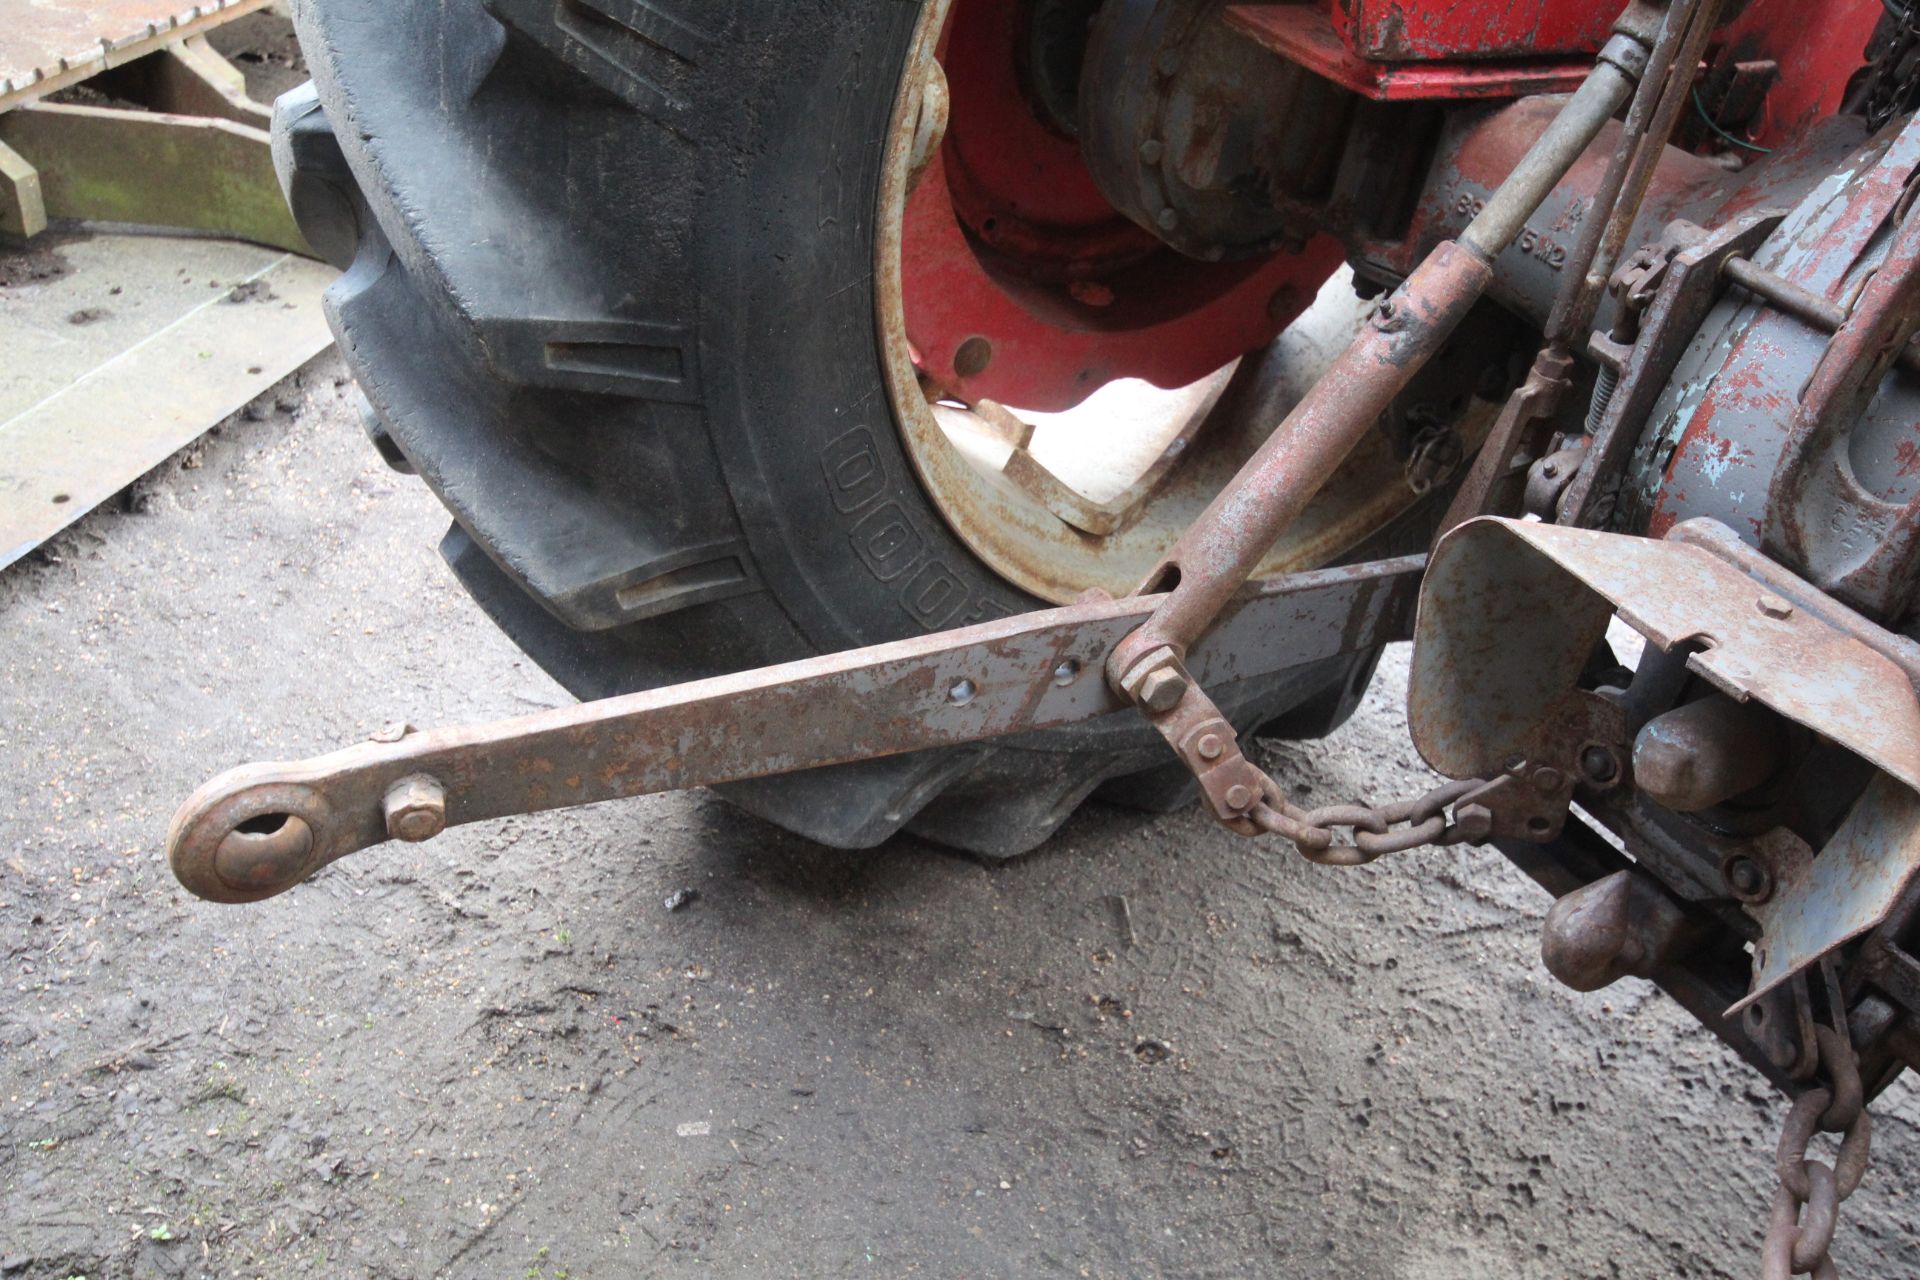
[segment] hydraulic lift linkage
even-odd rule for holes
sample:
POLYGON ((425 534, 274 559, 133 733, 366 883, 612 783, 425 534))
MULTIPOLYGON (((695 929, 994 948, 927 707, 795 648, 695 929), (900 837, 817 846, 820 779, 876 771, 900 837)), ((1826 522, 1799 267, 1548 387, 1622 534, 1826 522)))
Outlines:
MULTIPOLYGON (((1214 818, 1240 835, 1281 834, 1317 863, 1351 866, 1425 844, 1489 841, 1560 898, 1547 922, 1543 959, 1561 981, 1591 991, 1630 973, 1650 978, 1797 1100, 1778 1154, 1781 1183, 1768 1223, 1762 1276, 1834 1275, 1827 1252, 1838 1207, 1865 1174, 1871 1131, 1864 1102, 1902 1063, 1855 1053, 1859 1024, 1900 1030, 1892 1006, 1863 999, 1850 1013, 1834 954, 1852 940, 1920 985, 1920 964, 1885 936, 1920 866, 1920 645, 1882 630, 1708 520, 1684 521, 1659 541, 1582 530, 1597 467, 1580 471, 1557 526, 1487 517, 1569 386, 1574 343, 1586 341, 1725 0, 1632 0, 1588 78, 1456 240, 1440 244, 1375 312, 1351 344, 1131 597, 1086 596, 1075 605, 879 646, 462 729, 385 732, 374 741, 299 763, 247 765, 208 782, 183 805, 168 835, 171 864, 183 885, 214 902, 253 902, 286 891, 329 863, 388 840, 426 841, 450 825, 796 771, 1036 731, 1110 715, 1144 714, 1192 773, 1214 818), (1432 553, 1248 583, 1260 560, 1491 286, 1495 262, 1623 105, 1618 142, 1581 226, 1530 374, 1509 398, 1439 526, 1432 553), (1661 715, 1689 673, 1814 732, 1873 768, 1873 779, 1819 858, 1784 851, 1784 879, 1748 894, 1740 874, 1725 873, 1758 924, 1698 941, 1699 916, 1570 814, 1577 787, 1599 800, 1653 798, 1684 814, 1712 804, 1698 716, 1725 710, 1710 698, 1661 715), (1423 757, 1452 782, 1408 804, 1300 809, 1240 749, 1232 725, 1208 692, 1414 638, 1407 720, 1423 757), (1582 688, 1580 674, 1616 612, 1649 639, 1649 657, 1626 691, 1582 688), (1806 1156, 1815 1129, 1846 1135, 1833 1168, 1806 1156)), ((1847 385, 1874 386, 1906 344, 1874 336, 1906 317, 1908 268, 1860 303, 1862 336, 1828 348, 1847 385), (1870 338, 1877 356, 1847 354, 1870 338)), ((1750 213, 1714 234, 1722 256, 1752 247, 1779 219, 1750 213)))
MULTIPOLYGON (((425 841, 451 825, 794 771, 1039 730, 1139 708, 1194 774, 1213 817, 1240 834, 1280 833, 1316 861, 1348 865, 1421 844, 1506 837, 1537 840, 1561 830, 1572 783, 1546 794, 1509 776, 1459 782, 1406 806, 1302 811, 1240 751, 1234 730, 1204 688, 1286 670, 1410 637, 1424 556, 1302 574, 1245 588, 1257 563, 1418 371, 1441 349, 1493 279, 1493 264, 1610 118, 1634 99, 1603 196, 1616 218, 1592 217, 1568 282, 1563 340, 1588 319, 1609 269, 1602 228, 1624 239, 1640 160, 1665 140, 1655 123, 1675 45, 1683 66, 1710 25, 1717 0, 1678 0, 1671 13, 1644 3, 1628 8, 1591 74, 1457 240, 1442 243, 1380 307, 1342 355, 1181 539, 1139 592, 839 654, 470 727, 399 734, 298 763, 245 765, 208 782, 183 805, 168 834, 173 871, 193 893, 218 902, 252 902, 286 891, 328 863, 391 839, 425 841), (1354 845, 1336 845, 1334 827, 1354 829, 1354 845)), ((1510 404, 1446 524, 1479 514, 1486 474, 1510 464, 1516 411, 1510 404)), ((1565 352, 1552 335, 1528 387, 1565 352)))

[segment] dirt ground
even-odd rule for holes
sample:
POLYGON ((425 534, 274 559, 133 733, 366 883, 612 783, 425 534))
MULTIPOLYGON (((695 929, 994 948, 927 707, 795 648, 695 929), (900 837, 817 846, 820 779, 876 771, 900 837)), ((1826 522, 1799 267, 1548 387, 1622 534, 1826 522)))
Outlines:
MULTIPOLYGON (((1155 820, 1092 807, 1035 856, 990 868, 905 837, 866 855, 813 848, 697 792, 488 825, 346 861, 290 895, 250 909, 206 906, 175 886, 160 851, 172 808, 209 773, 246 759, 306 754, 355 741, 396 718, 422 726, 517 713, 564 699, 468 602, 432 550, 445 518, 419 483, 386 471, 355 426, 341 364, 329 356, 0 579, 0 944, 0 1276, 587 1277, 646 1274, 1441 1277, 1751 1276, 1781 1107, 1739 1062, 1638 982, 1586 997, 1556 987, 1536 958, 1544 898, 1489 851, 1424 852, 1356 873, 1321 870, 1216 831, 1196 811, 1155 820)), ((1920 1275, 1920 1100, 1904 1085, 1881 1104, 1874 1173, 1846 1211, 1837 1256, 1850 1278, 1920 1275)), ((1364 710, 1335 740, 1272 764, 1326 797, 1398 795, 1423 785, 1400 721, 1405 662, 1391 662, 1364 710)))
MULTIPOLYGON (((177 888, 160 850, 171 811, 205 776, 241 760, 304 755, 357 741, 393 719, 424 726, 513 714, 567 700, 468 603, 433 550, 445 517, 420 484, 387 471, 358 432, 339 361, 327 356, 0 580, 0 1277, 493 1277, 563 1280, 655 1274, 1432 1278, 1745 1277, 1753 1274, 1781 1105, 1729 1054, 1639 982, 1583 997, 1554 985, 1536 956, 1545 898, 1489 851, 1425 852, 1360 872, 1326 872, 1223 834, 1194 812, 1157 820, 1091 807, 1035 856, 990 868, 906 837, 865 855, 817 849, 696 792, 489 825, 350 860, 290 895, 251 909, 207 906, 177 888)), ((1874 1173, 1846 1210, 1837 1255, 1847 1277, 1920 1276, 1920 1097, 1904 1085, 1880 1104, 1874 1173)), ((1337 738, 1269 764, 1327 798, 1406 795, 1428 784, 1403 737, 1404 654, 1337 738)), ((264 16, 216 35, 264 101, 300 78, 297 48, 264 16)), ((27 269, 0 271, 13 290, 58 277, 58 240, 27 269)))

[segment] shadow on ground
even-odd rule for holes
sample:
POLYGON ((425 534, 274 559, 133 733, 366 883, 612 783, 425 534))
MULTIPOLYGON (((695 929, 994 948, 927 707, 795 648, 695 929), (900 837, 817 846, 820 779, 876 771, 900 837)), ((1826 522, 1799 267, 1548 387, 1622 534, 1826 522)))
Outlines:
MULTIPOLYGON (((1195 812, 1151 820, 1094 807, 1037 855, 994 870, 905 838, 866 855, 821 851, 695 793, 461 829, 431 844, 363 856, 260 908, 215 908, 184 897, 159 855, 172 807, 207 774, 238 761, 326 750, 399 718, 423 725, 516 713, 565 699, 469 605, 433 552, 444 516, 418 484, 383 469, 354 424, 341 366, 328 357, 1 580, 0 875, 0 1274, 11 1277, 237 1275, 603 1277, 705 1270, 723 1274, 1460 1277, 1748 1276, 1754 1268, 1781 1108, 1742 1066, 1640 983, 1582 997, 1552 985, 1536 959, 1543 898, 1488 851, 1424 852, 1356 873, 1318 870, 1216 831, 1195 812)), ((1920 1108, 1905 1088, 1885 1104, 1870 1184, 1848 1205, 1838 1255, 1847 1276, 1913 1275, 1920 1108)), ((1398 717, 1405 662, 1391 661, 1364 712, 1332 742, 1272 767, 1326 797, 1397 795, 1424 786, 1398 717)))

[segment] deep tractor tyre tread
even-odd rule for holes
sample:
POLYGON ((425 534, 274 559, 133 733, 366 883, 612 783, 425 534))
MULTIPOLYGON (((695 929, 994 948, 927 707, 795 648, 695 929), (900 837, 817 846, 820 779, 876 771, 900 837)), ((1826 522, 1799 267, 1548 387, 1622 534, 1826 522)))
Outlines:
MULTIPOLYGON (((427 6, 380 0, 299 0, 294 9, 316 90, 283 99, 275 131, 283 183, 310 240, 348 268, 328 297, 329 318, 365 395, 368 432, 389 460, 425 479, 455 517, 442 551, 464 586, 517 643, 579 698, 596 698, 944 629, 1043 606, 999 579, 952 535, 913 477, 890 416, 874 322, 873 225, 884 140, 919 6, 866 0, 452 0, 427 6)), ((838 847, 871 847, 902 829, 985 856, 1017 855, 1042 842, 1090 795, 1157 809, 1185 802, 1194 791, 1136 715, 1055 732, 726 786, 728 799, 790 830, 838 847)), ((1328 728, 1353 708, 1372 655, 1220 690, 1223 707, 1245 732, 1302 707, 1294 732, 1328 728)))

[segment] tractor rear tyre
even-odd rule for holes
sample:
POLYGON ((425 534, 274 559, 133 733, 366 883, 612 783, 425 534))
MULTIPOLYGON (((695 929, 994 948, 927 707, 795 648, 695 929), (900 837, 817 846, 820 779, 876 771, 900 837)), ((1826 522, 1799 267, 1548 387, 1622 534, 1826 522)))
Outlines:
MULTIPOLYGON (((896 426, 876 323, 875 251, 886 142, 923 17, 921 5, 850 0, 444 0, 297 0, 296 17, 315 83, 282 99, 274 132, 283 181, 307 236, 346 269, 327 299, 331 321, 365 398, 366 429, 390 462, 423 478, 454 516, 441 551, 467 590, 519 645, 577 697, 592 699, 871 644, 1047 606, 994 571, 958 536, 922 486, 896 426)), ((1013 856, 1039 845, 1090 795, 1154 810, 1186 802, 1191 783, 1135 715, 1055 732, 726 786, 727 799, 783 827, 834 847, 870 847, 903 830, 984 856, 1013 856)), ((1279 721, 1291 737, 1325 732, 1352 711, 1378 656, 1366 654, 1219 691, 1243 733, 1279 721)))

